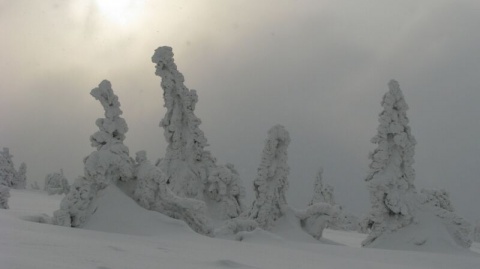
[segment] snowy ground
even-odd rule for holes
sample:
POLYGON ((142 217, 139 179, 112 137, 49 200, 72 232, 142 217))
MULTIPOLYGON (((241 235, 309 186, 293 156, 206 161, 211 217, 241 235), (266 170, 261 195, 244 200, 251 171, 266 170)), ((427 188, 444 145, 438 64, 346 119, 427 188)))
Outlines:
MULTIPOLYGON (((109 216, 93 218, 86 229, 74 229, 33 222, 43 213, 51 215, 57 208, 62 196, 49 196, 42 192, 26 190, 11 190, 10 210, 0 210, 0 268, 5 269, 46 269, 59 268, 63 269, 78 268, 108 269, 185 268, 317 268, 367 269, 386 268, 390 269, 401 268, 465 268, 472 269, 480 267, 480 249, 480 244, 473 244, 471 252, 453 254, 359 248, 364 236, 363 234, 327 230, 324 235, 326 239, 339 243, 341 245, 317 243, 293 230, 282 237, 265 232, 256 234, 258 237, 245 238, 243 242, 209 238, 195 234, 181 222, 170 219, 154 212, 139 210, 135 203, 131 203, 114 190, 105 195, 113 199, 106 199, 96 213, 109 216)), ((277 228, 280 235, 287 230, 287 226, 277 228)))

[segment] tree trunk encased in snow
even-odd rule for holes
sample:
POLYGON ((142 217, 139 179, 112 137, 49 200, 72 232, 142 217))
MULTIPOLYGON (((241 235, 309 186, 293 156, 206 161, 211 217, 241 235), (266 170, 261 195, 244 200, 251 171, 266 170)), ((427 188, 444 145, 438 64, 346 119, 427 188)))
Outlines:
POLYGON ((254 182, 255 199, 249 213, 249 218, 255 220, 261 228, 268 230, 273 226, 274 222, 285 214, 285 206, 287 205, 285 193, 288 188, 288 180, 289 168, 287 162, 287 148, 290 142, 290 138, 289 134, 282 125, 277 125, 268 130, 268 136, 262 154, 261 164, 258 169, 258 174, 254 182))
POLYGON ((138 164, 135 174, 137 182, 133 197, 141 206, 147 209, 157 211, 168 216, 185 221, 194 231, 208 236, 212 233, 212 229, 207 218, 206 211, 206 206, 204 202, 199 200, 188 198, 180 197, 176 195, 167 187, 165 174, 157 167, 147 160, 145 151, 141 151, 136 154, 136 160, 138 164))
POLYGON ((184 77, 178 70, 173 58, 173 53, 171 47, 158 47, 152 57, 152 62, 156 64, 156 74, 162 78, 161 85, 164 92, 164 98, 166 113, 160 124, 164 131, 164 136, 168 144, 166 154, 158 165, 166 175, 169 188, 178 196, 198 199, 206 202, 213 218, 227 219, 237 217, 242 211, 244 195, 243 187, 238 175, 226 166, 217 166, 216 159, 205 148, 208 144, 203 132, 199 127, 201 121, 194 112, 198 97, 195 90, 189 90, 184 84, 184 77))
POLYGON ((105 118, 97 119, 96 124, 100 129, 90 137, 91 145, 97 149, 84 159, 84 176, 76 179, 69 192, 60 204, 60 209, 54 212, 54 223, 65 226, 82 227, 96 208, 95 202, 99 191, 103 190, 110 184, 114 184, 118 181, 127 181, 133 178, 133 161, 129 156, 129 150, 123 143, 128 128, 124 119, 119 116, 122 114, 118 97, 114 94, 109 81, 105 80, 99 84, 99 86, 91 91, 91 95, 101 103, 105 111, 105 118))

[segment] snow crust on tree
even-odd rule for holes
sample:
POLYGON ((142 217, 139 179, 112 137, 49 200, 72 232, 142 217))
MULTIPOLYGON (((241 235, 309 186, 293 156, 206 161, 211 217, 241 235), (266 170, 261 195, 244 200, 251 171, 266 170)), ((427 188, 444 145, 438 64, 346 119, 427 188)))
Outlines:
POLYGON ((96 124, 100 129, 90 137, 91 145, 97 149, 84 159, 84 176, 77 178, 72 185, 69 193, 62 201, 60 205, 60 209, 54 213, 54 222, 60 225, 76 227, 81 227, 87 221, 89 216, 94 212, 96 208, 95 201, 100 192, 110 184, 114 184, 120 181, 127 181, 133 178, 133 161, 129 156, 129 150, 123 143, 128 128, 124 119, 120 117, 122 113, 118 98, 113 92, 110 81, 105 80, 100 83, 98 87, 92 90, 91 94, 95 99, 99 100, 105 111, 105 118, 97 119, 96 124))
POLYGON ((216 159, 205 148, 208 144, 203 132, 199 127, 201 121, 194 112, 198 97, 195 90, 189 90, 184 84, 184 77, 178 70, 173 58, 172 47, 158 47, 152 57, 152 62, 156 64, 156 74, 162 78, 161 86, 164 91, 166 114, 159 124, 164 130, 164 136, 168 144, 166 154, 158 165, 166 175, 170 189, 177 195, 206 201, 210 212, 220 212, 220 214, 213 213, 211 217, 218 217, 222 219, 236 217, 240 214, 242 206, 242 200, 244 196, 239 177, 234 171, 227 166, 220 166, 216 164, 216 159))
POLYGON ((157 211, 173 218, 179 219, 184 221, 195 231, 202 234, 208 235, 212 234, 212 228, 207 217, 206 210, 206 206, 204 202, 199 200, 188 198, 180 197, 176 195, 167 187, 166 176, 159 168, 154 165, 147 159, 145 151, 140 151, 136 153, 136 160, 138 164, 136 168, 135 174, 137 182, 135 190, 133 194, 134 199, 143 207, 147 209, 157 211))
POLYGON ((423 204, 428 204, 432 206, 437 207, 454 213, 454 209, 451 203, 450 199, 449 194, 446 190, 442 189, 436 189, 430 190, 426 189, 422 189, 420 193, 423 195, 423 200, 424 198, 423 204))
POLYGON ((368 245, 384 233, 397 230, 412 223, 414 214, 411 201, 415 200, 415 188, 413 183, 415 178, 415 172, 412 166, 414 162, 414 149, 416 142, 415 138, 411 135, 411 131, 408 125, 409 121, 406 114, 408 107, 406 103, 402 92, 397 81, 391 80, 388 85, 390 90, 384 95, 382 103, 383 110, 379 116, 379 125, 377 129, 377 135, 372 138, 371 142, 378 145, 372 154, 368 157, 371 159, 370 170, 366 179, 370 193, 370 198, 372 206, 372 229, 369 236, 362 244, 368 245))
POLYGON ((0 184, 0 209, 9 209, 8 200, 10 196, 10 189, 9 187, 2 184, 0 184))
POLYGON ((296 214, 297 218, 299 218, 302 229, 313 237, 318 240, 322 237, 323 231, 326 228, 331 225, 332 220, 336 219, 341 210, 338 205, 333 205, 323 202, 318 202, 308 206, 305 210, 296 210, 296 214))
POLYGON ((466 248, 470 247, 472 243, 472 237, 473 227, 468 221, 454 213, 454 208, 450 200, 449 193, 443 189, 436 189, 432 190, 422 189, 420 195, 420 202, 435 214, 445 226, 456 242, 459 245, 466 248))
POLYGON ((246 192, 238 173, 232 164, 228 164, 224 166, 218 166, 212 170, 206 181, 204 198, 209 206, 210 210, 210 215, 214 215, 214 219, 226 220, 238 217, 245 209, 244 199, 245 199, 246 192))
POLYGON ((66 194, 69 192, 70 188, 68 181, 65 177, 63 173, 63 172, 62 168, 59 173, 52 173, 47 175, 45 179, 44 190, 50 195, 59 194, 66 194))
POLYGON ((258 169, 258 174, 253 183, 254 185, 255 199, 249 213, 249 218, 257 221, 260 227, 266 230, 271 229, 275 221, 282 217, 285 213, 285 208, 287 204, 285 194, 288 187, 288 181, 289 167, 287 163, 287 148, 290 142, 290 138, 289 134, 282 125, 276 125, 269 130, 268 134, 262 154, 261 163, 258 169))

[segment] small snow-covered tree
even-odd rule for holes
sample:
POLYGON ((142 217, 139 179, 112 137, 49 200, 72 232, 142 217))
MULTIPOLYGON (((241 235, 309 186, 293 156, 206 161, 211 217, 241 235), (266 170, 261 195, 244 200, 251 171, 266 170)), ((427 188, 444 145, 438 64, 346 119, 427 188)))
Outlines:
POLYGON ((0 184, 6 186, 11 187, 15 185, 16 184, 17 176, 17 172, 14 167, 13 161, 12 160, 12 156, 9 151, 9 148, 4 147, 3 149, 4 150, 0 152, 0 184))
POLYGON ((321 202, 326 203, 331 205, 335 205, 334 192, 334 187, 323 183, 323 168, 320 168, 317 174, 314 186, 314 194, 309 204, 310 205, 321 202))
POLYGON ((370 171, 366 179, 370 193, 370 198, 372 206, 372 219, 373 223, 370 235, 363 243, 363 245, 368 245, 385 232, 393 231, 406 226, 412 223, 414 214, 411 202, 415 200, 415 188, 413 183, 415 178, 415 172, 412 166, 416 140, 411 134, 409 123, 406 113, 408 107, 405 101, 401 90, 397 81, 392 80, 388 83, 389 91, 384 95, 382 103, 383 110, 379 116, 379 125, 377 129, 378 132, 376 136, 372 138, 371 142, 377 144, 377 148, 371 153, 369 157, 372 161, 370 165, 370 171))
POLYGON ((249 218, 257 221, 261 228, 268 230, 273 226, 274 222, 285 214, 285 207, 287 204, 285 194, 288 187, 288 181, 289 167, 287 163, 287 148, 290 142, 290 138, 289 134, 282 125, 276 125, 269 130, 267 139, 262 154, 261 163, 258 169, 258 174, 254 182, 255 199, 249 213, 249 218))
POLYGON ((200 127, 201 121, 194 112, 198 97, 196 91, 188 89, 184 84, 184 77, 178 70, 173 58, 172 47, 158 47, 152 57, 152 62, 156 64, 156 74, 162 78, 161 86, 164 92, 163 96, 167 112, 159 125, 164 128, 164 136, 168 144, 165 157, 158 164, 167 177, 167 182, 171 190, 177 195, 202 200, 206 202, 211 212, 221 211, 221 214, 212 213, 213 217, 230 218, 238 216, 240 211, 243 195, 241 183, 237 174, 227 167, 217 165, 216 160, 209 151, 204 149, 208 145, 206 137, 200 127))
POLYGON ((0 152, 0 183, 11 188, 18 189, 25 189, 26 185, 26 166, 23 162, 19 168, 19 171, 16 170, 12 160, 12 156, 9 151, 9 148, 3 148, 3 151, 0 152))
POLYGON ((143 207, 150 210, 154 210, 174 218, 184 220, 192 229, 201 234, 209 235, 213 232, 206 216, 206 206, 204 202, 199 200, 188 198, 180 197, 176 195, 167 187, 165 174, 157 167, 147 160, 145 151, 141 151, 136 153, 136 160, 138 164, 135 173, 137 181, 136 188, 133 195, 134 199, 143 207))
POLYGON ((109 184, 121 181, 127 181, 133 178, 133 161, 129 156, 129 150, 123 143, 128 128, 124 119, 120 117, 122 113, 118 99, 113 90, 109 81, 105 80, 100 83, 98 87, 92 90, 91 94, 95 99, 99 100, 105 111, 105 118, 97 119, 96 124, 100 129, 90 137, 91 145, 97 149, 84 159, 84 176, 76 179, 71 187, 70 191, 60 204, 60 209, 54 212, 54 221, 56 224, 75 227, 81 227, 87 221, 89 216, 95 211, 98 192, 106 188, 109 184))
POLYGON ((7 186, 0 184, 0 209, 9 209, 8 200, 10 196, 10 188, 7 186))
POLYGON ((45 179, 44 190, 50 195, 59 194, 67 194, 69 191, 70 187, 68 181, 65 177, 63 173, 63 172, 62 168, 59 173, 56 173, 48 174, 45 179))
POLYGON ((13 188, 21 189, 25 189, 26 187, 27 178, 26 177, 27 167, 25 163, 23 162, 22 162, 18 170, 17 176, 16 187, 13 188))

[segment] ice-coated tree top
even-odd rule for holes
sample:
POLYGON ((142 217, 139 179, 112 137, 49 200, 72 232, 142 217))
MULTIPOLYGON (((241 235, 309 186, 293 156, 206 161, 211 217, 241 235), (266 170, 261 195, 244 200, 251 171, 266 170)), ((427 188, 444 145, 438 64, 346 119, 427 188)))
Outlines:
POLYGON ((128 130, 128 127, 124 119, 119 116, 123 113, 120 107, 120 103, 117 96, 113 92, 111 84, 108 80, 103 80, 97 88, 92 89, 90 94, 97 100, 100 102, 104 109, 105 118, 101 118, 97 119, 96 124, 100 130, 91 136, 90 140, 93 146, 99 149, 110 142, 115 142, 112 140, 117 140, 121 142, 125 139, 125 134, 128 130))

